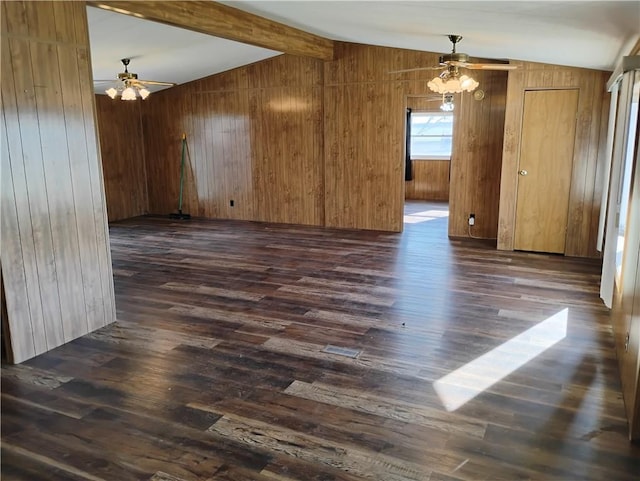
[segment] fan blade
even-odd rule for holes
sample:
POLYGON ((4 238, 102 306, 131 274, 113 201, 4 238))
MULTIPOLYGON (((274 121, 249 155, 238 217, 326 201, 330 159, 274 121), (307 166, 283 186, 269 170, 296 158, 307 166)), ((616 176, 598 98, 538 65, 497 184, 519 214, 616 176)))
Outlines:
POLYGON ((149 85, 168 86, 173 86, 177 85, 176 83, 147 80, 137 79, 136 82, 149 85))
POLYGON ((443 70, 443 66, 439 66, 435 67, 428 67, 416 68, 400 70, 386 72, 389 74, 403 73, 416 71, 427 70, 443 70))
POLYGON ((465 65, 460 65, 460 66, 468 69, 489 70, 503 71, 514 70, 518 68, 516 65, 505 64, 477 63, 468 63, 465 65))
POLYGON ((118 82, 118 79, 112 79, 108 80, 93 80, 93 83, 111 83, 118 82))

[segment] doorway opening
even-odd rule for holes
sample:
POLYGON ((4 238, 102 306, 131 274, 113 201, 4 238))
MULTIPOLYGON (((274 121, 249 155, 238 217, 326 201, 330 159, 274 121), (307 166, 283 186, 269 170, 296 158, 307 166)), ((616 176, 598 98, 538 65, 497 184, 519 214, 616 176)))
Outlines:
POLYGON ((449 215, 449 209, 448 202, 444 201, 409 200, 405 200, 404 209, 404 224, 420 224, 425 222, 438 221, 439 225, 444 224, 443 228, 446 233, 447 220, 449 215))
POLYGON ((406 96, 406 119, 404 223, 405 226, 439 219, 438 225, 444 224, 444 233, 448 228, 450 177, 454 119, 453 111, 444 111, 440 108, 443 102, 441 95, 426 95, 406 96))

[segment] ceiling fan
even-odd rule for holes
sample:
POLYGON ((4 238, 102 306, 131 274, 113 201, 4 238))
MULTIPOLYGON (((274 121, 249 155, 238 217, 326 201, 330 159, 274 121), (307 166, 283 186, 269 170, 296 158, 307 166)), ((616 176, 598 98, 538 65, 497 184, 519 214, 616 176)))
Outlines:
POLYGON ((512 70, 517 68, 517 66, 503 63, 480 63, 470 62, 468 54, 456 51, 456 45, 461 41, 463 36, 451 34, 447 36, 452 43, 452 53, 441 55, 439 59, 439 66, 423 67, 392 71, 388 73, 402 73, 423 70, 438 70, 447 69, 451 74, 459 68, 485 70, 512 70))
POLYGON ((125 58, 120 60, 124 66, 124 72, 118 73, 116 80, 97 80, 93 83, 112 83, 113 85, 104 91, 114 100, 119 94, 122 100, 135 100, 139 97, 145 100, 151 93, 147 87, 154 86, 170 87, 176 85, 176 83, 139 79, 137 74, 128 71, 128 66, 130 62, 130 58, 125 58))

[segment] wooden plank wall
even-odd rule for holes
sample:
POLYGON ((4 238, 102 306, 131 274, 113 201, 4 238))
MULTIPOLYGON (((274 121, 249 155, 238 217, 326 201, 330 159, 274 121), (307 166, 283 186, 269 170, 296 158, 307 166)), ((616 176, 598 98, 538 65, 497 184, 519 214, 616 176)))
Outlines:
POLYGON ((451 162, 448 160, 414 160, 412 163, 412 180, 405 183, 405 199, 414 200, 447 201, 449 198, 449 184, 450 168, 451 162))
MULTIPOLYGON (((152 94, 141 106, 147 180, 148 210, 151 214, 168 214, 177 210, 180 175, 181 140, 183 132, 188 134, 188 142, 192 154, 194 150, 194 140, 187 124, 190 118, 185 112, 192 106, 190 91, 188 84, 152 94)), ((182 211, 198 215, 205 215, 197 210, 197 191, 193 181, 191 156, 187 156, 185 191, 185 207, 182 211), (196 200, 190 202, 191 197, 196 200)))
POLYGON ((524 92, 528 89, 551 89, 574 88, 579 89, 578 113, 570 196, 565 255, 583 257, 599 257, 596 244, 602 184, 602 170, 605 141, 602 125, 603 100, 608 99, 605 87, 608 72, 524 62, 517 62, 523 65, 521 69, 509 73, 507 92, 507 106, 504 130, 505 134, 500 193, 498 248, 504 250, 512 250, 515 224, 515 209, 517 194, 517 176, 524 92))
MULTIPOLYGON (((412 181, 405 181, 405 199, 414 200, 448 201, 449 195, 450 160, 414 160, 412 163, 412 181)), ((440 112, 440 107, 442 100, 440 95, 433 93, 428 95, 417 97, 407 97, 406 105, 415 112, 440 112)))
POLYGON ((476 237, 497 238, 502 151, 506 102, 507 73, 497 71, 472 71, 472 76, 481 84, 478 88, 484 90, 485 96, 482 100, 475 100, 471 94, 456 95, 453 153, 451 171, 449 209, 449 235, 453 237, 469 237, 468 217, 471 213, 475 214, 475 225, 470 233, 476 237))
MULTIPOLYGON (((328 226, 398 231, 402 229, 402 212, 404 200, 404 139, 406 98, 432 94, 426 84, 435 74, 428 70, 401 74, 388 74, 392 70, 438 64, 438 54, 425 52, 353 44, 337 43, 335 49, 336 61, 325 63, 325 213, 328 226)), ((470 212, 476 213, 477 222, 475 236, 496 237, 499 182, 506 82, 505 72, 473 72, 488 95, 483 101, 476 102, 467 94, 455 95, 454 143, 451 170, 449 236, 468 237, 467 217, 470 212)))
POLYGON ((324 225, 323 208, 322 62, 314 59, 283 55, 274 58, 157 93, 143 106, 145 148, 147 167, 150 213, 165 214, 176 209, 179 185, 180 139, 183 132, 187 134, 189 150, 185 192, 185 211, 197 216, 314 225, 324 225))
MULTIPOLYGON (((403 62, 401 50, 342 43, 335 43, 335 60, 325 64, 325 98, 324 121, 325 151, 325 220, 328 227, 401 231, 404 199, 404 143, 406 82, 399 81, 395 75, 390 75, 388 71, 418 64, 420 55, 403 62)), ((432 62, 431 56, 423 54, 422 61, 432 62)))
POLYGON ((109 222, 143 215, 148 212, 148 202, 143 133, 142 128, 141 101, 128 101, 114 100, 106 95, 95 95, 99 133, 108 217, 109 222))
MULTIPOLYGON (((425 84, 434 76, 431 71, 389 75, 390 70, 437 63, 439 54, 344 43, 337 46, 336 61, 323 63, 313 59, 284 55, 157 93, 142 105, 145 159, 148 179, 149 211, 156 214, 166 214, 176 209, 179 183, 180 136, 187 132, 189 148, 184 210, 196 216, 317 225, 332 227, 401 231, 404 194, 404 114, 407 97, 432 94, 425 84)), ((466 212, 476 212, 479 236, 483 232, 482 221, 497 217, 497 204, 485 199, 496 193, 500 175, 486 175, 485 163, 501 163, 492 153, 459 146, 458 177, 465 184, 457 190, 466 196, 454 204, 461 212, 453 217, 464 220, 464 229, 455 229, 451 235, 467 236, 466 212), (480 175, 486 183, 496 183, 495 187, 480 184, 473 175, 480 175), (471 175, 466 167, 472 164, 471 175)), ((459 141, 469 141, 469 136, 485 135, 473 145, 501 145, 502 112, 496 105, 503 96, 497 83, 491 90, 495 100, 486 100, 487 109, 476 103, 460 109, 463 113, 458 120, 459 141), (477 129, 467 124, 469 120, 485 122, 477 129)), ((495 237, 495 227, 487 227, 486 236, 495 237)))
MULTIPOLYGON (((513 207, 515 200, 513 187, 500 201, 501 190, 506 186, 500 180, 505 165, 501 156, 513 146, 513 142, 503 144, 504 133, 519 128, 523 101, 509 100, 511 117, 509 125, 505 125, 507 77, 512 91, 519 78, 524 80, 522 85, 545 88, 577 85, 582 89, 578 127, 575 164, 571 192, 571 211, 567 243, 567 255, 594 256, 601 184, 600 160, 603 153, 601 112, 606 72, 524 63, 525 74, 516 71, 509 77, 504 72, 473 72, 486 94, 484 100, 476 101, 469 95, 456 95, 453 157, 451 166, 449 235, 453 237, 468 236, 467 218, 470 213, 477 215, 474 236, 492 238, 497 236, 500 206, 513 207), (550 76, 549 70, 565 72, 550 76)), ((336 60, 327 64, 325 82, 325 141, 326 211, 327 225, 339 227, 399 229, 393 213, 400 208, 395 180, 396 167, 402 172, 401 161, 396 164, 398 142, 403 140, 404 120, 397 108, 400 87, 394 82, 402 78, 403 95, 418 95, 430 92, 422 79, 429 79, 432 73, 428 71, 389 76, 388 71, 413 65, 430 65, 433 61, 427 53, 350 44, 337 44, 336 60), (365 131, 364 140, 353 137, 352 132, 365 131)), ((516 171, 513 167, 508 174, 511 180, 516 171)))
POLYGON ((14 362, 21 362, 116 320, 105 202, 97 136, 85 6, 83 2, 44 1, 40 2, 2 2, 1 69, 2 110, 1 169, 2 247, 1 260, 14 362))
MULTIPOLYGON (((162 214, 175 210, 178 194, 180 139, 183 131, 188 133, 190 150, 187 174, 186 205, 191 214, 210 217, 321 225, 331 227, 401 231, 405 188, 403 172, 405 108, 409 97, 431 94, 426 84, 434 73, 428 70, 402 74, 388 74, 392 70, 436 63, 439 54, 345 43, 336 43, 336 60, 324 63, 324 81, 320 73, 321 61, 285 55, 158 93, 143 106, 150 212, 162 214)), ((500 248, 512 249, 518 143, 524 88, 581 88, 576 148, 566 255, 594 256, 600 193, 601 119, 605 72, 525 63, 521 72, 473 72, 486 96, 478 102, 468 94, 456 95, 453 160, 451 164, 449 236, 468 237, 468 214, 476 214, 475 237, 497 238, 499 216, 501 224, 500 248)))

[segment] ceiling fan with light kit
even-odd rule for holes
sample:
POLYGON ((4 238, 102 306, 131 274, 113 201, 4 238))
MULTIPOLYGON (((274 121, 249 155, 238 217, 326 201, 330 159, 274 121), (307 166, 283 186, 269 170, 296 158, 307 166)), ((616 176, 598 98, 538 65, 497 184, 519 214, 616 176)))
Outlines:
POLYGON ((464 92, 473 92, 480 84, 470 76, 465 74, 461 74, 460 69, 479 70, 489 70, 506 71, 516 69, 518 66, 505 63, 487 63, 471 62, 468 54, 456 51, 456 45, 461 41, 463 36, 451 34, 447 36, 452 43, 452 49, 451 53, 441 55, 439 59, 439 65, 430 67, 422 67, 392 71, 388 73, 393 74, 397 74, 423 70, 443 70, 440 74, 428 82, 428 87, 433 91, 443 95, 443 99, 447 95, 464 92))
POLYGON ((148 87, 158 86, 163 87, 171 87, 176 85, 176 83, 150 80, 145 80, 139 79, 137 74, 128 71, 128 66, 130 62, 130 58, 125 58, 120 60, 124 66, 124 72, 118 73, 116 80, 95 80, 93 84, 100 84, 109 83, 113 84, 104 92, 110 97, 115 100, 119 95, 122 100, 135 100, 138 98, 146 99, 151 93, 148 87))

